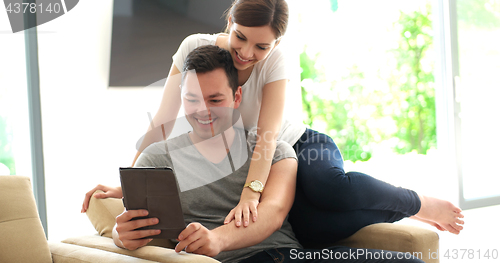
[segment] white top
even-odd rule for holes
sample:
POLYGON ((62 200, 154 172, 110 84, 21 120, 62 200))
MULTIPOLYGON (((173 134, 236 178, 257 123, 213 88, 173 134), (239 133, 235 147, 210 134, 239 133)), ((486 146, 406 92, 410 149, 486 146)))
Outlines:
MULTIPOLYGON (((258 121, 262 99, 262 90, 265 85, 272 82, 284 79, 289 79, 286 67, 288 67, 283 53, 278 46, 273 49, 265 60, 261 61, 254 65, 251 75, 244 85, 242 85, 242 101, 238 109, 242 117, 245 129, 249 131, 256 128, 258 121)), ((173 56, 173 61, 176 67, 181 71, 186 57, 191 51, 200 46, 205 45, 215 45, 218 34, 194 34, 185 38, 179 47, 178 51, 173 56)), ((287 142, 291 145, 295 144, 306 129, 305 125, 294 123, 284 119, 282 125, 278 140, 282 140, 287 142)))

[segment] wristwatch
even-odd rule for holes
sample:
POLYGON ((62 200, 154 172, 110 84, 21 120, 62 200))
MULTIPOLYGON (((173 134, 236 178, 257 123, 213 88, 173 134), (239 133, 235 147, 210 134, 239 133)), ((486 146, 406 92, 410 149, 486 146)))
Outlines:
POLYGON ((264 187, 263 183, 258 180, 255 180, 245 184, 244 187, 249 187, 252 191, 260 193, 262 193, 264 187))

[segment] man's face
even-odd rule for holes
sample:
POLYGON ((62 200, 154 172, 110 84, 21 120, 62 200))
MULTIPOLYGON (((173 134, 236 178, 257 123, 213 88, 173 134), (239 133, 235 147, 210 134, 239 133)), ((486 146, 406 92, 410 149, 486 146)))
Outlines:
POLYGON ((241 87, 239 87, 235 95, 233 96, 231 87, 229 86, 227 77, 223 69, 216 69, 209 72, 197 74, 190 70, 185 77, 181 92, 186 118, 193 128, 192 139, 196 142, 212 138, 232 126, 232 122, 233 110, 239 107, 241 100, 241 87))

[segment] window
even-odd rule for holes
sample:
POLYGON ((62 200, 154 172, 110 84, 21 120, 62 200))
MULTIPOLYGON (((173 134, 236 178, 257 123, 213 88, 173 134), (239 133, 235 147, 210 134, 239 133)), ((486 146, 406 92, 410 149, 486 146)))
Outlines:
MULTIPOLYGON (((496 168, 497 157, 495 153, 500 146, 500 141, 497 137, 500 132, 497 117, 500 113, 500 108, 497 101, 500 96, 498 77, 500 70, 500 0, 458 0, 456 4, 456 15, 453 22, 457 29, 456 39, 451 39, 458 42, 455 61, 458 66, 454 76, 455 86, 455 98, 458 106, 455 113, 457 117, 456 122, 460 179, 461 205, 466 208, 472 208, 500 203, 500 195, 496 186, 500 184, 500 178, 496 168)), ((454 4, 455 0, 449 3, 454 4)))
POLYGON ((434 41, 433 1, 404 1, 324 0, 312 5, 295 0, 293 8, 300 10, 300 21, 297 41, 301 43, 302 89, 305 123, 315 129, 330 135, 342 151, 347 170, 361 171, 389 182, 432 194, 442 189, 429 187, 428 182, 433 181, 439 173, 440 154, 437 150, 437 143, 434 70, 438 58, 434 41))
MULTIPOLYGON (((2 44, 0 70, 0 175, 22 175, 30 177, 33 185, 33 189, 43 227, 47 230, 45 199, 45 187, 44 183, 42 147, 40 105, 38 79, 38 57, 36 53, 36 31, 30 29, 23 32, 12 33, 7 13, 0 12, 0 40, 2 44)), ((34 17, 29 17, 30 21, 34 17)))

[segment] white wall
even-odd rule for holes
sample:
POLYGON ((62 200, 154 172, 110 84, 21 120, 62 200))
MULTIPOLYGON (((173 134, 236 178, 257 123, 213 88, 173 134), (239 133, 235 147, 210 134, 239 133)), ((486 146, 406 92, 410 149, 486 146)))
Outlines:
POLYGON ((113 0, 103 0, 98 3, 94 1, 80 1, 78 5, 64 16, 39 27, 39 47, 41 95, 46 183, 49 240, 58 240, 77 235, 95 233, 87 217, 79 213, 85 192, 99 183, 111 185, 119 185, 118 167, 123 166, 130 166, 134 155, 136 142, 148 126, 147 106, 157 106, 162 92, 162 89, 134 89, 126 88, 107 89, 111 40, 112 12, 113 0))

